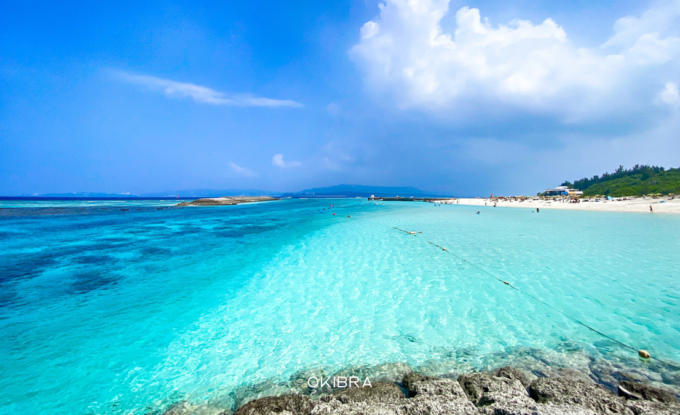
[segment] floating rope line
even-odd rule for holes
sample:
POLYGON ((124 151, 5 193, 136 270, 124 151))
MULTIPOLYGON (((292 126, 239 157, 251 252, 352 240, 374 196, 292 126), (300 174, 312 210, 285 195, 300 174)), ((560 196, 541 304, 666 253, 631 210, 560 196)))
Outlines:
POLYGON ((396 227, 393 228, 396 229, 402 232, 412 235, 416 236, 418 234, 422 234, 422 231, 418 232, 411 231, 407 231, 396 227))
MULTIPOLYGON (((680 367, 660 359, 654 357, 644 350, 637 349, 614 338, 588 325, 558 309, 538 298, 521 290, 505 280, 499 278, 485 269, 461 257, 453 252, 430 241, 428 243, 448 253, 488 275, 522 294, 527 296, 570 319, 582 326, 602 336, 638 353, 642 358, 650 358, 656 361, 664 364, 675 369, 680 369, 680 367)), ((397 229, 403 232, 411 233, 410 232, 404 231, 395 227, 397 229)))

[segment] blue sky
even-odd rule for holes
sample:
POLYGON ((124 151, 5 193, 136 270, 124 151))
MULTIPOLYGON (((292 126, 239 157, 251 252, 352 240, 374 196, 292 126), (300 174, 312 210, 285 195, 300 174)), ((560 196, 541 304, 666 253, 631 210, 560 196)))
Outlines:
POLYGON ((3 2, 0 6, 0 195, 64 192, 147 192, 199 188, 255 188, 284 192, 343 183, 389 186, 409 186, 461 195, 532 194, 561 182, 640 163, 678 167, 680 158, 680 1, 500 1, 390 0, 386 1, 112 2, 3 2))

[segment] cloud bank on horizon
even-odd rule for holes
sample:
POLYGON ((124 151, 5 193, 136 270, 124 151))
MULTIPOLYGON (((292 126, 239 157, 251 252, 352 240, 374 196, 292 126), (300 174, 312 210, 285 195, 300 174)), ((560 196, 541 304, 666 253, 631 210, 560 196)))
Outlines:
POLYGON ((445 113, 447 117, 456 117, 450 110, 455 109, 465 114, 472 110, 504 107, 516 111, 556 116, 567 122, 594 119, 617 112, 635 111, 657 102, 676 107, 677 85, 680 80, 680 0, 661 1, 639 16, 625 16, 616 21, 612 36, 599 47, 578 47, 559 24, 549 17, 538 25, 526 20, 517 19, 505 24, 494 25, 482 16, 479 9, 463 7, 455 12, 456 31, 447 34, 441 27, 442 20, 449 12, 449 0, 387 0, 380 7, 380 16, 365 23, 360 32, 360 40, 350 51, 350 56, 363 70, 367 87, 378 94, 385 94, 394 99, 401 109, 416 109, 445 113))

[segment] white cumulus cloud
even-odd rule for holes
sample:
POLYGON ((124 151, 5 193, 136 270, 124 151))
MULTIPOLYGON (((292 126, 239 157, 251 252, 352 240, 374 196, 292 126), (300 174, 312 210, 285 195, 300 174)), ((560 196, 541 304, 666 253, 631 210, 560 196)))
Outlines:
POLYGON ((244 177, 257 177, 260 175, 259 174, 249 169, 240 166, 233 162, 229 162, 229 163, 231 170, 240 175, 244 177))
POLYGON ((667 82, 665 87, 659 95, 660 100, 664 103, 676 107, 680 107, 680 93, 679 88, 677 83, 671 82, 667 82))
POLYGON ((214 105, 223 105, 253 107, 303 107, 300 103, 290 100, 283 100, 259 97, 248 94, 244 94, 228 95, 204 86, 164 79, 146 75, 131 74, 126 72, 116 72, 119 78, 127 82, 145 86, 152 90, 162 92, 167 96, 173 98, 190 98, 199 103, 204 103, 214 105))
POLYGON ((360 40, 350 51, 350 56, 364 71, 368 88, 392 97, 400 108, 421 108, 439 111, 452 108, 465 110, 475 105, 479 107, 502 106, 533 113, 556 114, 568 120, 596 116, 593 112, 613 112, 628 105, 640 105, 641 96, 650 103, 657 91, 649 79, 676 74, 680 64, 680 0, 662 1, 638 17, 624 17, 615 23, 613 36, 598 48, 578 48, 558 23, 549 18, 538 24, 525 20, 513 20, 507 24, 493 25, 482 17, 479 9, 462 7, 455 13, 456 29, 452 34, 443 31, 441 21, 449 12, 449 0, 386 0, 377 18, 364 24, 360 32, 360 40))
POLYGON ((272 159, 272 164, 275 166, 283 168, 287 168, 298 167, 302 165, 302 163, 298 161, 292 161, 288 162, 284 161, 283 154, 275 154, 272 159))

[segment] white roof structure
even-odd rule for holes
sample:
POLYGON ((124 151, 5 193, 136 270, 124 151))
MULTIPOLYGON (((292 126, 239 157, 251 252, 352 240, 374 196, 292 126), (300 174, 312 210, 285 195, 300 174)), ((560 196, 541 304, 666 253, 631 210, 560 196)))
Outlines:
POLYGON ((566 186, 559 186, 554 188, 546 190, 546 192, 565 192, 569 191, 569 188, 566 186))

